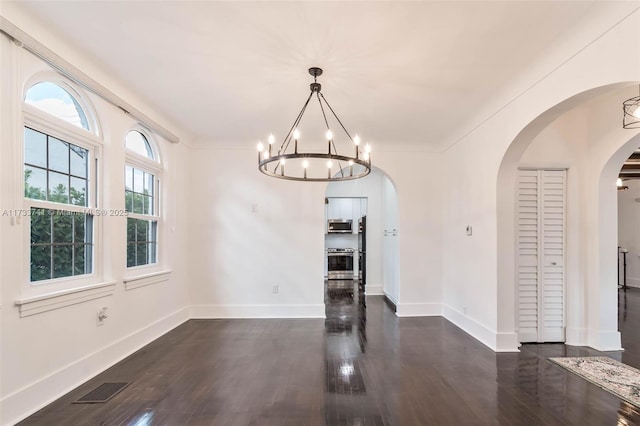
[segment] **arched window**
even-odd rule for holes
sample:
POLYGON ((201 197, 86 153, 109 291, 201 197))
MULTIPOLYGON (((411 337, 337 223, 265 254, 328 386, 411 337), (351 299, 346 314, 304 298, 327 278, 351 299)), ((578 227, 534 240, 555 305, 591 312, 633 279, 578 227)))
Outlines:
POLYGON ((86 114, 81 107, 76 99, 67 90, 56 84, 49 82, 41 82, 33 85, 27 92, 25 102, 36 107, 41 110, 70 123, 86 130, 90 130, 86 114))
POLYGON ((153 151, 146 137, 140 132, 135 130, 129 132, 126 137, 126 148, 131 151, 135 153, 150 159, 155 160, 153 151))
MULTIPOLYGON (((25 207, 29 212, 30 280, 32 284, 79 275, 91 275, 94 270, 94 216, 91 208, 96 208, 94 192, 96 175, 96 138, 83 130, 76 131, 56 124, 61 120, 73 124, 81 129, 89 130, 88 115, 69 91, 54 83, 48 82, 39 82, 30 87, 26 93, 24 113, 24 193, 25 207), (27 105, 33 106, 53 117, 44 121, 27 105)), ((68 281, 67 286, 76 285, 68 281)))
POLYGON ((132 130, 126 135, 125 144, 127 150, 125 170, 125 206, 128 213, 127 220, 127 268, 149 265, 157 263, 158 241, 158 221, 160 216, 158 200, 159 178, 160 168, 157 162, 157 156, 154 152, 147 136, 138 130, 132 130))

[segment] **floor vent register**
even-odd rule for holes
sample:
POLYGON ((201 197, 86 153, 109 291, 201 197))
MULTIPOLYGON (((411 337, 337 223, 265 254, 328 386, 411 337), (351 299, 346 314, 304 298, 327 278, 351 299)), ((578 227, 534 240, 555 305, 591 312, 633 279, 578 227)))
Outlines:
POLYGON ((118 382, 114 383, 104 383, 80 398, 72 403, 79 404, 83 404, 104 403, 108 401, 124 389, 131 383, 128 382, 118 382))

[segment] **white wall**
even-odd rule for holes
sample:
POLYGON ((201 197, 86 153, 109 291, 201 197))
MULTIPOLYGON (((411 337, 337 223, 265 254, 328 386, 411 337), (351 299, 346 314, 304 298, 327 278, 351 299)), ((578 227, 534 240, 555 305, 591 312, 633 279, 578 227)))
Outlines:
MULTIPOLYGON (((494 349, 509 351, 517 350, 518 342, 515 327, 515 294, 513 261, 513 208, 515 173, 523 152, 537 134, 562 113, 597 95, 597 91, 573 98, 577 94, 612 83, 640 80, 639 15, 637 11, 576 53, 566 52, 566 60, 546 75, 531 75, 529 83, 524 82, 521 91, 516 91, 512 100, 466 135, 445 153, 447 165, 447 181, 456 183, 456 191, 451 191, 445 203, 444 269, 445 293, 445 316, 494 349), (466 237, 463 230, 467 224, 474 225, 474 236, 466 237), (465 259, 465 268, 458 267, 460 258, 465 259)), ((600 179, 607 161, 624 143, 621 139, 629 140, 634 134, 620 129, 620 99, 614 108, 599 111, 589 116, 589 135, 591 141, 584 152, 589 154, 589 169, 578 175, 586 179, 579 194, 580 210, 586 213, 578 226, 583 237, 581 253, 589 259, 581 264, 580 274, 587 283, 582 295, 577 296, 580 306, 575 309, 582 328, 574 333, 575 339, 600 349, 614 349, 619 346, 615 312, 615 288, 608 285, 610 270, 600 266, 610 243, 599 227, 601 223, 616 221, 598 214, 601 205, 616 205, 610 201, 602 202, 601 194, 608 189, 601 186, 600 179), (596 147, 595 141, 606 141, 596 147)))
POLYGON ((376 166, 385 172, 386 177, 392 182, 397 194, 398 263, 397 316, 442 315, 442 291, 443 287, 442 270, 443 252, 442 201, 443 193, 448 190, 442 178, 443 166, 442 155, 435 153, 404 151, 390 151, 376 150, 375 155, 376 166))
POLYGON ((323 271, 325 220, 324 204, 325 186, 320 183, 301 183, 269 178, 258 172, 254 150, 233 150, 197 149, 190 159, 190 186, 196 189, 197 197, 193 197, 190 206, 192 210, 190 252, 194 285, 192 296, 197 305, 194 311, 195 317, 324 317, 324 284, 323 271), (272 291, 274 284, 280 287, 276 295, 272 291))
MULTIPOLYGON (((324 316, 323 281, 325 213, 324 196, 339 194, 326 191, 327 184, 285 181, 266 177, 258 172, 254 147, 249 144, 241 148, 212 143, 196 149, 190 163, 191 184, 201 195, 192 199, 191 208, 198 213, 191 222, 191 236, 193 281, 192 296, 198 305, 193 312, 198 317, 279 317, 324 316), (279 285, 279 294, 272 294, 273 285, 279 285)), ((441 313, 441 271, 440 184, 436 177, 441 168, 437 155, 417 152, 408 156, 395 152, 381 152, 376 154, 378 165, 390 175, 398 189, 399 228, 410 230, 400 236, 400 279, 398 297, 398 315, 437 315, 441 313)), ((369 200, 368 212, 381 211, 379 193, 376 201, 369 200)), ((382 229, 379 215, 370 229, 382 229)), ((370 269, 380 268, 370 259, 370 269)))
MULTIPOLYGON (((126 219, 122 217, 105 217, 98 221, 99 234, 97 239, 101 282, 116 282, 113 295, 22 318, 14 301, 26 297, 28 261, 25 257, 25 229, 28 219, 20 223, 8 216, 0 216, 0 298, 2 302, 0 348, 0 393, 1 397, 0 424, 11 424, 67 392, 189 318, 186 284, 189 282, 186 256, 181 248, 187 245, 187 210, 176 208, 187 204, 185 169, 187 149, 184 145, 169 144, 158 137, 157 142, 163 160, 161 222, 159 231, 162 244, 160 251, 161 264, 155 270, 172 270, 168 280, 125 292, 123 278, 135 273, 126 269, 126 219), (110 315, 103 325, 97 326, 97 311, 106 306, 110 315)), ((0 152, 0 211, 23 209, 22 122, 22 96, 26 81, 37 72, 54 72, 41 61, 1 35, 0 56, 2 67, 1 91, 0 152)), ((102 147, 100 183, 102 207, 108 209, 124 209, 124 138, 135 122, 120 110, 89 93, 88 98, 95 108, 102 132, 102 147)), ((42 33, 41 29, 26 19, 20 19, 22 29, 38 28, 35 32, 42 33)), ((65 44, 52 35, 45 40, 54 49, 65 44)), ((101 83, 107 86, 118 84, 106 77, 101 83)), ((126 98, 134 105, 142 105, 135 96, 126 98)), ((81 67, 86 63, 80 60, 74 64, 81 67)), ((152 268, 137 273, 151 272, 152 268)))
POLYGON ((397 194, 392 182, 385 176, 382 178, 382 197, 383 217, 382 222, 383 233, 386 231, 383 241, 383 248, 384 258, 382 259, 383 267, 383 293, 396 304, 398 300, 398 265, 399 261, 398 244, 397 245, 399 231, 398 218, 398 213, 397 194), (394 229, 398 233, 393 233, 394 229))
MULTIPOLYGON (((618 191, 618 246, 629 251, 626 258, 627 262, 627 285, 633 287, 640 287, 640 180, 629 180, 622 183, 630 189, 622 191, 618 191)), ((620 258, 620 285, 623 281, 623 260, 621 253, 620 258)))

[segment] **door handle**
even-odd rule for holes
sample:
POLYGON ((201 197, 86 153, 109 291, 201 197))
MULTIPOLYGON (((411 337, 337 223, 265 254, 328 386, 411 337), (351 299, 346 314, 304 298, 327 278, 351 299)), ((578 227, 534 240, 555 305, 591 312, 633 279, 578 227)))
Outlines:
POLYGON ((555 262, 551 262, 552 267, 553 266, 556 266, 558 264, 555 262))

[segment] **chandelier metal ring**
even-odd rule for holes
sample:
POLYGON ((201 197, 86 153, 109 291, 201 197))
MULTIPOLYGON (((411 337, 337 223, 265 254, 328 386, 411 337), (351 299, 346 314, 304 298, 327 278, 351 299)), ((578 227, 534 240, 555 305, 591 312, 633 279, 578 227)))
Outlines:
POLYGON ((357 179, 366 176, 370 171, 370 161, 367 161, 342 155, 332 154, 330 155, 318 153, 307 153, 303 154, 287 154, 270 157, 266 159, 259 160, 259 168, 262 173, 273 177, 290 180, 319 181, 333 181, 357 179), (322 178, 307 177, 297 178, 285 174, 286 167, 282 167, 283 160, 289 160, 292 159, 318 159, 330 161, 334 160, 339 161, 345 161, 348 168, 342 168, 337 172, 341 175, 332 177, 322 178), (366 169, 366 174, 361 173, 357 174, 353 174, 353 167, 356 163, 366 169), (277 173, 268 169, 268 165, 275 162, 279 162, 274 169, 277 173))

